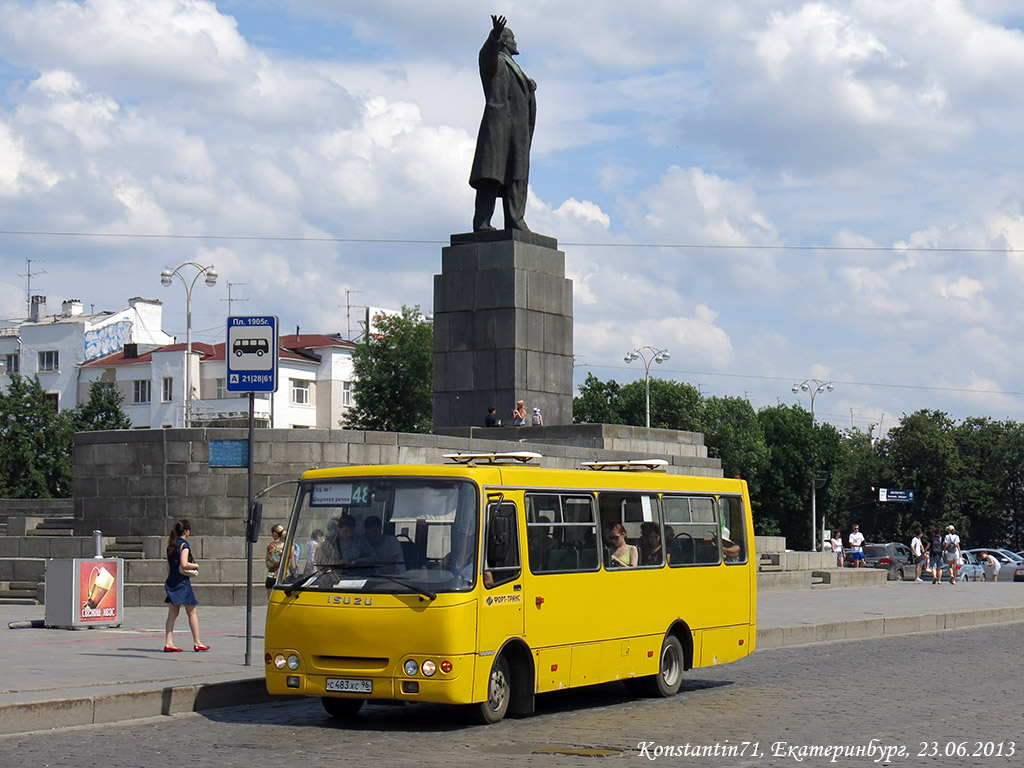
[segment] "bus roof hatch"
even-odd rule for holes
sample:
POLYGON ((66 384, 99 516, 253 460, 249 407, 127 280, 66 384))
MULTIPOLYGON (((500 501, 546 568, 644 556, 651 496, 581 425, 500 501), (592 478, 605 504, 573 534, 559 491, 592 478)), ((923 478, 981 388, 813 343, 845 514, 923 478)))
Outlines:
POLYGON ((664 471, 670 462, 664 459, 651 458, 647 459, 614 461, 587 461, 581 462, 581 467, 594 470, 635 470, 664 471))
POLYGON ((476 462, 495 464, 496 463, 509 463, 514 462, 525 463, 543 458, 539 453, 523 451, 516 452, 480 453, 460 453, 444 454, 443 458, 451 460, 458 464, 472 464, 476 462))

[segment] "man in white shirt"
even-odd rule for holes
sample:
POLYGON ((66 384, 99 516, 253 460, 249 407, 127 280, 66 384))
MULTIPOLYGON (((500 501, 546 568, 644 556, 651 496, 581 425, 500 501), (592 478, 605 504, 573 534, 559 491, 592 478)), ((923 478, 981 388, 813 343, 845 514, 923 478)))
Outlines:
POLYGON ((921 577, 922 570, 924 569, 927 558, 922 540, 923 532, 919 532, 912 538, 910 546, 914 556, 915 568, 915 581, 924 581, 921 577))
POLYGON ((859 525, 855 523, 852 527, 852 531, 848 538, 848 542, 850 546, 850 557, 854 562, 856 567, 862 567, 864 564, 864 557, 863 546, 865 539, 864 535, 859 530, 859 525))
POLYGON ((953 525, 949 525, 943 540, 943 552, 944 558, 949 568, 950 578, 950 584, 955 584, 956 576, 960 558, 960 537, 955 533, 955 529, 953 525))

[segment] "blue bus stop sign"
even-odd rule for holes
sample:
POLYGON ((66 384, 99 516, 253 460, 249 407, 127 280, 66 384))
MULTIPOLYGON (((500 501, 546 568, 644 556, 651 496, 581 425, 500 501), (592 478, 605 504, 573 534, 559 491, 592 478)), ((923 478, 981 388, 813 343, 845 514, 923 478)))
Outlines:
POLYGON ((226 349, 227 391, 246 393, 251 392, 268 393, 277 391, 278 345, 278 318, 274 316, 230 316, 228 320, 226 349))

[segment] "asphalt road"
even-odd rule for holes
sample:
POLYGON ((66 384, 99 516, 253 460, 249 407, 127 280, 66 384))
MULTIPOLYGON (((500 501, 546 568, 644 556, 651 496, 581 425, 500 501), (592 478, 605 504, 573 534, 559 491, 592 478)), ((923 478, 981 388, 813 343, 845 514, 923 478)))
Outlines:
POLYGON ((457 710, 439 706, 367 706, 353 726, 340 725, 326 716, 316 699, 0 737, 3 766, 140 766, 250 768, 257 765, 316 766, 507 766, 682 765, 777 766, 1018 766, 1024 765, 1019 664, 1023 623, 932 633, 762 651, 732 665, 690 672, 679 696, 666 700, 634 700, 620 683, 542 696, 533 717, 486 726, 466 726, 457 710))

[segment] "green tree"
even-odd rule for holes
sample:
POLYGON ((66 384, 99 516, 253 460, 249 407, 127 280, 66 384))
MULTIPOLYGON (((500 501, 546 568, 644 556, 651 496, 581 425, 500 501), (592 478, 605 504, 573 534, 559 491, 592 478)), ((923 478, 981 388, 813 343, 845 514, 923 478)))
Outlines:
POLYGON ((591 373, 587 375, 584 384, 579 387, 579 395, 573 398, 573 419, 575 423, 598 424, 616 424, 625 423, 620 419, 619 396, 621 387, 613 380, 602 382, 591 373))
POLYGON ((758 509, 759 483, 768 463, 769 453, 762 428, 755 411, 746 399, 735 397, 712 397, 704 400, 699 429, 703 433, 709 456, 719 458, 722 463, 723 474, 727 477, 738 476, 747 479, 754 509, 758 509))
POLYGON ((122 393, 115 387, 103 382, 95 381, 90 384, 88 402, 80 403, 71 413, 71 420, 74 431, 78 432, 108 430, 127 429, 132 428, 132 421, 122 409, 124 398, 122 393))
POLYGON ((355 377, 354 391, 355 405, 349 412, 345 426, 377 431, 430 433, 432 429, 433 397, 433 328, 421 314, 418 306, 411 308, 403 306, 401 315, 377 315, 374 320, 377 331, 353 352, 353 361, 355 377))
MULTIPOLYGON (((886 517, 878 531, 891 540, 904 540, 909 537, 913 519, 929 529, 954 524, 965 537, 969 532, 969 517, 962 509, 956 494, 956 479, 964 469, 954 437, 954 423, 944 412, 921 410, 902 418, 900 424, 888 432, 885 451, 891 487, 915 490, 915 500, 912 505, 890 503, 884 505, 886 517)), ((878 538, 869 530, 866 535, 878 538)))
POLYGON ((0 494, 7 498, 50 498, 71 496, 72 462, 71 451, 73 431, 70 417, 65 413, 58 413, 52 401, 48 400, 37 378, 29 379, 13 373, 6 393, 0 393, 0 494))
POLYGON ((888 485, 886 462, 881 449, 883 442, 873 441, 870 433, 854 428, 845 432, 840 443, 841 453, 831 485, 835 506, 827 520, 829 527, 842 530, 846 539, 853 523, 858 523, 873 538, 878 538, 878 524, 881 506, 877 500, 877 493, 871 489, 888 485))

